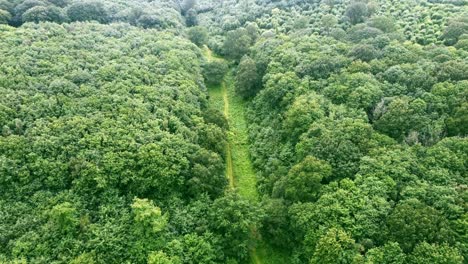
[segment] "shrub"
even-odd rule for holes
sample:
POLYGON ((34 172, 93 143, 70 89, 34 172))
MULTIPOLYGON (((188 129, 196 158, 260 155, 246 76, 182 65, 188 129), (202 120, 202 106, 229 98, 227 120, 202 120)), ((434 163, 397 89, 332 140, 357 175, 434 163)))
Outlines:
POLYGON ((60 23, 64 21, 64 16, 61 9, 57 7, 53 6, 47 6, 49 7, 41 6, 36 6, 26 11, 22 16, 22 20, 24 23, 27 22, 35 22, 37 23, 41 21, 44 21, 60 23))
POLYGON ((364 22, 365 18, 368 14, 368 8, 366 4, 362 2, 354 2, 356 3, 351 3, 346 10, 345 15, 349 20, 351 24, 355 25, 355 24, 359 23, 364 22))
POLYGON ((189 29, 187 33, 190 40, 195 44, 200 47, 206 44, 207 42, 208 36, 208 32, 206 28, 200 26, 196 26, 189 29))
POLYGON ((1 10, 0 8, 0 24, 8 24, 8 23, 11 19, 12 18, 11 14, 7 11, 5 10, 1 10))
POLYGON ((228 69, 228 67, 227 63, 221 60, 214 60, 214 61, 207 63, 203 66, 203 75, 205 80, 207 84, 219 84, 222 82, 223 78, 226 73, 228 69))
POLYGON ((69 7, 67 11, 68 16, 71 21, 89 21, 94 20, 103 23, 108 20, 108 16, 104 7, 102 3, 95 1, 89 2, 76 2, 69 7))

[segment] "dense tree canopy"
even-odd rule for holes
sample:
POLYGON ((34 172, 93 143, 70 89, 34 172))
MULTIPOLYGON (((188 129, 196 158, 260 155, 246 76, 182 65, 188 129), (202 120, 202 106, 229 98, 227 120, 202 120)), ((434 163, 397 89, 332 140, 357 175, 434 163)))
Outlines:
POLYGON ((406 1, 384 0, 227 0, 223 1, 201 0, 0 0, 0 263, 209 263, 258 263, 270 263, 463 264, 468 262, 467 228, 468 124, 468 6, 464 0, 428 0, 406 1), (243 193, 245 175, 251 175, 252 197, 243 193), (241 170, 231 165, 242 160, 241 170), (244 148, 243 154, 231 146, 244 148))
MULTIPOLYGON (((262 81, 249 106, 251 152, 254 163, 259 172, 259 189, 267 196, 268 214, 280 217, 275 221, 267 216, 264 233, 269 237, 273 234, 284 237, 283 241, 301 241, 291 251, 296 263, 419 263, 441 259, 461 264, 466 253, 459 229, 466 213, 464 191, 457 188, 458 182, 465 182, 458 166, 466 167, 466 162, 456 162, 467 155, 465 126, 461 125, 465 116, 467 74, 456 71, 466 67, 466 50, 443 47, 441 40, 429 40, 436 45, 424 47, 419 44, 430 44, 416 39, 417 43, 405 42, 401 34, 404 18, 389 16, 385 11, 386 6, 373 7, 371 2, 355 1, 341 11, 345 18, 332 14, 323 17, 317 22, 323 29, 317 34, 307 34, 304 28, 281 26, 275 33, 267 30, 246 55, 257 68, 258 78, 262 81), (332 37, 333 27, 345 28, 340 38, 332 37), (446 153, 447 159, 438 160, 439 153, 446 153), (419 250, 427 247, 426 257, 419 250)), ((243 72, 239 70, 237 78, 244 81, 243 72)), ((293 12, 285 8, 279 12, 293 12)))
POLYGON ((0 23, 7 23, 17 26, 27 22, 35 22, 46 21, 55 22, 78 21, 97 21, 101 23, 106 23, 123 21, 138 26, 154 28, 175 29, 180 32, 184 23, 180 7, 177 0, 164 0, 160 1, 142 0, 95 1, 91 0, 82 1, 70 0, 0 0, 0 23))
POLYGON ((198 49, 187 40, 167 32, 146 31, 124 24, 105 26, 93 23, 48 24, 27 24, 18 29, 4 27, 1 31, 0 53, 5 60, 0 63, 0 87, 3 95, 0 101, 2 135, 0 139, 0 184, 3 191, 0 196, 0 256, 8 258, 24 257, 33 263, 69 262, 76 263, 118 263, 124 260, 134 263, 180 260, 185 263, 199 258, 200 263, 224 262, 228 258, 240 260, 248 256, 249 228, 257 223, 259 216, 249 202, 237 197, 231 202, 222 197, 227 181, 224 174, 225 121, 208 108, 198 49), (201 229, 198 224, 174 229, 178 224, 177 211, 192 208, 193 222, 200 223, 210 217, 209 225, 201 229), (223 210, 235 210, 243 215, 232 218, 229 225, 224 224, 223 210), (194 207, 188 203, 202 199, 208 207, 194 207), (223 248, 224 254, 217 254, 214 249, 223 248), (235 239, 224 238, 229 231, 235 239), (31 44, 37 52, 30 53, 31 44))

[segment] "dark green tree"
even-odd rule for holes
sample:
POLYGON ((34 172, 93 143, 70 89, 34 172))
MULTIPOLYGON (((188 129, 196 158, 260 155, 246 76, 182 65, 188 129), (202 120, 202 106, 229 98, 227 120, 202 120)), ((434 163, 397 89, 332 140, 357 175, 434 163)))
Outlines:
POLYGON ((67 15, 71 21, 92 21, 92 20, 104 23, 108 21, 108 15, 105 9, 103 4, 101 2, 93 1, 86 1, 84 2, 76 2, 69 6, 67 10, 67 15))
POLYGON ((252 44, 252 39, 247 30, 243 28, 238 29, 227 32, 223 47, 224 52, 228 57, 232 59, 239 60, 248 52, 250 47, 252 44))
POLYGON ((445 29, 443 34, 442 36, 445 41, 446 46, 447 45, 455 45, 463 34, 468 34, 468 19, 461 17, 463 18, 458 18, 451 21, 449 23, 445 29))
POLYGON ((221 84, 224 78, 224 77, 228 70, 228 66, 226 62, 223 60, 219 60, 215 59, 211 61, 206 63, 202 66, 203 68, 203 75, 206 83, 210 85, 217 85, 221 84))
POLYGON ((195 6, 196 2, 196 0, 182 0, 180 5, 181 11, 184 15, 185 14, 195 6))
POLYGON ((406 256, 403 252, 401 248, 399 247, 398 243, 393 242, 389 242, 383 246, 370 249, 366 254, 366 259, 368 263, 381 264, 402 264, 406 263, 406 256))
POLYGON ((294 236, 291 229, 290 216, 288 211, 288 207, 283 199, 267 199, 262 201, 262 207, 265 211, 265 216, 262 222, 262 235, 264 239, 270 242, 270 243, 283 249, 292 249, 296 238, 294 236))
POLYGON ((249 247, 255 244, 255 237, 251 236, 251 231, 257 228, 263 216, 263 211, 255 204, 245 199, 234 193, 227 193, 225 196, 215 200, 210 210, 208 218, 209 220, 209 224, 214 232, 222 237, 221 245, 226 256, 241 260, 246 260, 249 255, 249 247))
POLYGON ((365 2, 358 1, 357 1, 350 3, 345 12, 345 15, 349 20, 351 24, 355 25, 355 24, 364 22, 366 17, 368 16, 368 8, 365 2))
POLYGON ((454 114, 450 117, 447 120, 447 125, 448 133, 451 135, 455 135, 464 136, 468 135, 468 129, 466 125, 468 121, 468 102, 467 102, 454 109, 454 114))
POLYGON ((250 98, 256 94, 260 85, 259 82, 259 78, 255 61, 246 55, 242 59, 239 64, 235 80, 235 87, 236 93, 245 98, 250 98))
POLYGON ((7 11, 11 13, 12 12, 14 7, 14 3, 10 2, 12 1, 6 0, 0 0, 0 10, 2 10, 7 11))
POLYGON ((367 24, 371 27, 376 28, 382 31, 383 32, 388 33, 396 31, 397 28, 395 24, 395 20, 389 17, 383 16, 375 16, 373 17, 367 21, 367 24))
POLYGON ((323 161, 311 156, 308 156, 299 163, 292 167, 287 176, 285 182, 285 198, 290 201, 295 202, 306 202, 315 201, 318 199, 322 185, 322 181, 327 180, 331 175, 332 170, 330 165, 323 161))
POLYGON ((36 6, 26 11, 22 16, 22 22, 35 22, 37 23, 42 21, 47 22, 45 21, 60 23, 65 21, 65 17, 60 8, 53 6, 36 6))
POLYGON ((360 45, 355 46, 351 51, 349 55, 355 58, 355 59, 359 59, 363 61, 368 62, 378 57, 379 53, 377 49, 376 49, 371 45, 364 44, 360 44, 360 45))
POLYGON ((201 26, 196 26, 188 29, 187 33, 190 40, 195 44, 200 47, 201 47, 207 43, 208 37, 208 32, 206 28, 201 26))
POLYGON ((338 24, 338 20, 335 15, 330 14, 326 14, 328 15, 324 15, 321 19, 321 24, 322 26, 325 30, 326 35, 329 35, 332 28, 333 28, 338 24))
POLYGON ((373 147, 383 144, 386 140, 379 137, 373 130, 370 124, 358 119, 345 118, 341 120, 332 121, 328 119, 324 119, 320 122, 316 122, 311 125, 309 131, 303 134, 300 141, 296 146, 298 157, 302 158, 311 155, 328 162, 332 166, 333 172, 333 179, 340 179, 353 176, 358 170, 360 159, 367 154, 369 150, 373 147))
POLYGON ((11 13, 6 10, 4 10, 0 9, 0 24, 8 24, 9 22, 12 18, 11 13))
POLYGON ((286 135, 293 142, 297 142, 300 136, 307 131, 310 125, 314 122, 325 116, 325 109, 329 103, 324 97, 317 94, 313 92, 308 94, 302 95, 296 98, 296 99, 290 107, 285 114, 284 124, 283 122, 285 136, 286 135))
POLYGON ((70 0, 49 0, 47 1, 59 7, 63 8, 70 4, 70 0))
POLYGON ((186 12, 185 17, 186 25, 190 27, 195 26, 197 26, 199 22, 198 21, 198 16, 197 11, 193 8, 192 8, 186 12))
POLYGON ((400 244, 402 249, 406 252, 411 252, 417 244, 425 241, 431 243, 438 242, 438 243, 450 241, 450 230, 446 219, 436 210, 415 199, 411 199, 409 200, 403 201, 397 205, 387 220, 388 229, 392 239, 400 244))
POLYGON ((173 259, 171 263, 203 263, 212 264, 217 263, 216 261, 218 257, 215 246, 212 245, 211 242, 216 240, 209 234, 205 234, 204 236, 200 236, 196 234, 188 234, 178 239, 170 242, 167 246, 172 255, 179 256, 180 262, 177 262, 173 259))
POLYGON ((340 229, 332 228, 327 231, 319 240, 316 246, 312 257, 309 263, 312 264, 324 264, 347 263, 355 263, 360 257, 357 245, 356 246, 355 242, 348 233, 340 229))
POLYGON ((413 264, 422 264, 426 263, 443 264, 459 264, 464 263, 464 259, 458 250, 445 244, 438 245, 436 244, 430 244, 426 242, 422 242, 421 244, 418 244, 409 257, 408 263, 413 264))

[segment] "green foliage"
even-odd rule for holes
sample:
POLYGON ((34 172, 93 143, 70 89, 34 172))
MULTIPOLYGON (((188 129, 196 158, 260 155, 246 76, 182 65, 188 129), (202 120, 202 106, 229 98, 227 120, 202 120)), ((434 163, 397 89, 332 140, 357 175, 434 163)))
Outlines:
POLYGON ((445 41, 445 44, 449 45, 453 45, 457 43, 460 37, 464 34, 468 34, 468 19, 464 18, 461 18, 450 21, 444 31, 443 37, 445 41))
MULTIPOLYGON (((465 88, 466 77, 465 52, 462 47, 446 49, 439 40, 448 17, 449 6, 441 4, 427 5, 405 2, 397 5, 379 1, 379 6, 366 1, 327 4, 297 3, 285 4, 276 10, 264 0, 264 8, 272 8, 271 16, 255 20, 264 33, 248 54, 256 63, 262 84, 249 105, 250 139, 253 162, 259 173, 258 189, 264 196, 267 215, 262 232, 272 243, 291 250, 293 262, 306 263, 311 260, 322 263, 326 257, 325 253, 314 259, 319 241, 323 240, 328 229, 337 228, 345 232, 350 241, 347 248, 349 253, 345 258, 337 253, 329 259, 331 263, 407 263, 415 247, 424 241, 439 245, 446 243, 449 247, 460 249, 464 243, 457 230, 463 229, 463 195, 456 189, 464 166, 460 161, 467 151, 455 151, 455 144, 463 149, 464 139, 455 139, 466 134, 462 126, 466 99, 465 88), (312 177, 305 180, 309 174, 298 172, 298 168, 306 168, 304 160, 311 157, 329 165, 331 170, 326 177, 312 177), (308 16, 310 24, 299 27, 294 26, 301 15, 308 16), (360 6, 359 12, 352 16, 353 6, 360 6), (344 14, 348 16, 348 21, 338 18, 344 14), (403 31, 411 42, 404 42, 403 31), (411 35, 417 31, 420 36, 411 35)), ((322 168, 317 164, 312 168, 322 168)))
POLYGON ((172 255, 181 256, 180 262, 173 261, 168 263, 205 263, 210 264, 215 262, 218 256, 217 255, 214 247, 210 243, 214 238, 207 234, 201 236, 194 234, 188 234, 178 240, 171 241, 167 246, 172 255))
POLYGON ((48 7, 42 6, 37 6, 27 10, 22 16, 22 21, 25 22, 35 22, 37 23, 43 21, 53 22, 60 23, 64 21, 65 19, 61 9, 57 7, 52 6, 48 7))
POLYGON ((284 263, 465 263, 466 251, 467 121, 467 6, 461 0, 399 1, 352 1, 186 0, 77 1, 61 0, 0 0, 0 25, 0 35, 0 176, 0 263, 112 263, 243 263, 247 262, 284 263), (232 61, 212 58, 210 52, 206 63, 199 48, 206 45, 232 61), (228 192, 226 170, 235 188, 228 192))
POLYGON ((352 2, 347 8, 345 14, 348 19, 349 19, 350 23, 354 25, 359 23, 364 22, 365 18, 368 16, 369 12, 367 5, 365 3, 360 1, 355 1, 357 2, 352 2))
POLYGON ((197 26, 198 24, 198 20, 197 11, 192 8, 193 9, 188 10, 185 15, 185 19, 187 27, 188 26, 197 26))
POLYGON ((327 163, 310 156, 308 156, 302 161, 291 168, 285 181, 284 194, 285 198, 293 202, 303 202, 314 201, 318 199, 320 190, 323 182, 326 182, 331 175, 331 167, 327 163))
POLYGON ((262 207, 265 211, 265 217, 262 222, 262 234, 265 240, 269 243, 280 248, 285 249, 291 249, 293 246, 294 238, 290 236, 291 228, 289 218, 290 220, 290 215, 288 211, 288 207, 283 199, 265 199, 263 202, 262 207))
POLYGON ((199 26, 195 26, 197 27, 193 27, 189 28, 187 34, 188 34, 188 38, 195 44, 200 47, 201 47, 207 43, 208 37, 208 32, 206 28, 199 26))
POLYGON ((148 258, 147 264, 172 264, 181 263, 180 260, 171 258, 167 256, 164 252, 160 251, 152 253, 151 253, 148 258))
POLYGON ((0 24, 8 24, 8 23, 11 19, 12 17, 10 13, 6 10, 4 10, 0 9, 0 24))
POLYGON ((70 232, 76 229, 78 225, 79 221, 77 215, 77 211, 75 207, 71 204, 67 202, 60 204, 53 207, 49 212, 49 216, 50 220, 54 226, 58 227, 61 231, 66 232, 70 232))
POLYGON ((52 4, 62 8, 68 5, 69 3, 70 5, 70 0, 48 0, 48 2, 50 2, 52 4))
POLYGON ((227 256, 237 259, 244 260, 249 256, 249 249, 253 244, 255 240, 251 235, 251 230, 255 230, 258 225, 261 218, 262 218, 263 212, 256 204, 240 197, 237 194, 229 193, 225 196, 218 199, 213 203, 211 213, 209 216, 209 224, 217 234, 223 235, 221 244, 224 252, 227 256))
MULTIPOLYGON (((84 1, 58 0, 30 0, 14 1, 2 0, 0 3, 0 10, 5 10, 10 12, 14 16, 9 23, 15 26, 19 26, 25 22, 53 21, 55 22, 68 21, 66 15, 69 15, 71 21, 89 21, 93 20, 102 23, 125 22, 147 28, 171 29, 178 32, 183 32, 184 22, 179 5, 176 1, 170 0, 153 1, 147 0, 137 0, 125 1, 121 0, 113 1, 109 0, 97 1, 88 0, 84 1), (27 19, 22 19, 23 15, 32 8, 36 10, 30 11, 27 19), (56 19, 57 11, 60 9, 61 19, 56 19)), ((190 23, 189 11, 186 15, 187 23, 190 23)))
POLYGON ((396 31, 397 27, 396 27, 394 19, 390 18, 391 17, 379 16, 375 16, 377 17, 373 17, 366 23, 371 27, 376 28, 382 31, 383 32, 388 33, 396 31))
POLYGON ((463 263, 463 258, 460 254, 458 250, 450 247, 444 244, 440 245, 431 244, 424 242, 416 246, 416 247, 412 254, 409 258, 409 263, 414 264, 431 263, 440 264, 444 263, 445 264, 459 264, 463 263))
MULTIPOLYGON (((345 103, 351 107, 361 109, 368 111, 373 108, 382 97, 383 94, 381 84, 371 75, 359 72, 360 73, 347 74, 343 74, 336 77, 336 81, 331 78, 329 86, 324 89, 324 94, 328 96, 334 104, 341 104, 345 103)), ((359 53, 362 51, 357 50, 353 50, 351 56, 359 56, 364 54, 357 55, 353 54, 354 52, 359 53)), ((360 50, 360 46, 357 46, 360 50)))
POLYGON ((181 9, 182 13, 185 13, 194 7, 197 1, 195 0, 185 0, 181 1, 181 9))
MULTIPOLYGON (((211 151, 204 149, 202 149, 195 153, 191 160, 194 165, 192 169, 192 176, 188 181, 188 193, 196 197, 202 194, 207 194, 212 197, 218 197, 223 193, 224 189, 227 184, 227 180, 224 174, 225 169, 223 161, 220 155, 211 151)), ((200 142, 207 147, 215 148, 218 153, 225 153, 226 140, 225 135, 219 128, 213 125, 208 127, 206 133, 207 142, 200 142)))
POLYGON ((335 27, 338 23, 338 19, 333 15, 330 14, 323 16, 321 19, 322 26, 324 27, 327 33, 328 34, 329 34, 331 29, 335 27))
POLYGON ((156 233, 160 232, 166 228, 167 222, 167 216, 162 214, 161 209, 153 204, 153 202, 146 199, 141 199, 135 198, 131 206, 134 216, 134 221, 136 222, 137 228, 140 232, 145 233, 156 233))
POLYGON ((92 254, 84 253, 83 253, 71 261, 70 260, 70 264, 93 264, 95 263, 94 258, 92 254))
POLYGON ((356 59, 362 60, 363 61, 368 62, 378 57, 379 54, 377 49, 370 45, 368 45, 362 44, 364 45, 359 45, 354 47, 352 51, 351 49, 350 55, 356 59))
POLYGON ((468 121, 468 103, 465 102, 454 110, 454 113, 452 117, 451 117, 447 120, 448 132, 452 135, 467 135, 468 133, 468 129, 465 125, 468 121))
POLYGON ((324 117, 325 115, 325 109, 329 102, 322 96, 318 95, 315 93, 308 93, 310 94, 302 95, 298 96, 285 114, 284 129, 289 132, 292 140, 297 141, 301 135, 307 131, 311 123, 312 123, 324 117))
POLYGON ((237 60, 240 60, 248 51, 251 45, 253 40, 250 35, 248 29, 240 28, 235 30, 227 32, 226 37, 224 41, 223 50, 224 54, 230 58, 237 60))
POLYGON ((427 105, 423 100, 417 99, 413 101, 409 101, 409 98, 397 98, 391 101, 387 107, 386 111, 375 121, 375 125, 376 129, 396 139, 401 140, 405 138, 411 130, 417 131, 427 124, 427 120, 424 116, 427 105))
POLYGON ((312 124, 308 132, 303 135, 296 148, 299 157, 304 157, 311 155, 323 160, 329 162, 333 169, 333 178, 338 179, 352 176, 356 173, 359 162, 362 157, 367 154, 370 149, 379 142, 374 142, 374 131, 370 125, 360 120, 355 119, 345 118, 346 119, 334 121, 325 119, 328 122, 317 122, 312 124))
POLYGON ((390 242, 381 247, 377 247, 370 250, 366 253, 366 263, 385 264, 405 264, 406 256, 401 249, 398 244, 394 242, 390 242))
MULTIPOLYGON (((71 262, 80 263, 145 263, 150 253, 162 251, 169 254, 164 245, 185 235, 185 226, 174 232, 169 227, 175 225, 169 217, 178 208, 185 209, 188 203, 209 195, 212 200, 222 195, 225 189, 224 162, 225 120, 203 113, 207 106, 197 48, 187 40, 172 33, 138 29, 127 24, 103 25, 92 23, 79 23, 67 24, 42 23, 26 24, 19 28, 4 27, 0 51, 7 58, 1 63, 0 86, 4 95, 0 101, 0 121, 3 131, 0 141, 0 169, 2 173, 0 203, 0 236, 8 239, 0 239, 0 254, 9 259, 25 257, 33 263, 71 262), (14 72, 8 72, 18 61, 24 65, 14 72), (31 38, 39 52, 30 53, 31 38), (132 201, 133 196, 142 198, 132 201), (153 201, 158 201, 158 208, 153 201)), ((214 260, 220 264, 226 259, 222 256, 214 260)), ((166 255, 173 261, 182 256, 166 255)), ((206 220, 208 212, 199 215, 206 220)))
POLYGON ((293 97, 293 90, 300 86, 300 80, 298 76, 293 72, 287 72, 285 73, 280 73, 268 75, 264 77, 264 89, 262 90, 260 95, 267 101, 271 108, 276 108, 283 109, 287 106, 292 103, 293 97))
POLYGON ((0 0, 0 10, 9 11, 9 12, 13 11, 14 5, 14 3, 13 3, 8 0, 0 0))
POLYGON ((443 218, 441 214, 436 210, 423 204, 419 200, 412 199, 403 202, 396 206, 394 210, 388 218, 388 226, 391 237, 401 245, 402 249, 406 252, 411 252, 418 243, 425 241, 431 243, 437 242, 441 243, 449 241, 450 237, 447 220, 443 218))
POLYGON ((358 257, 359 257, 359 253, 356 247, 353 239, 347 233, 342 230, 336 229, 330 229, 320 238, 314 251, 314 253, 309 263, 311 264, 322 263, 326 264, 339 263, 355 263, 358 257))
POLYGON ((241 60, 239 64, 236 76, 235 85, 235 89, 237 94, 244 98, 249 98, 255 95, 259 86, 259 79, 256 64, 254 60, 247 56, 244 56, 241 60))
POLYGON ((366 24, 357 24, 349 29, 347 33, 348 35, 347 34, 348 39, 356 43, 357 43, 365 41, 369 41, 370 39, 374 39, 383 34, 383 33, 380 29, 367 26, 366 24))
POLYGON ((228 70, 228 66, 226 62, 222 60, 215 60, 217 59, 210 61, 205 63, 202 67, 203 67, 203 75, 206 83, 210 85, 220 85, 224 78, 228 70))
POLYGON ((104 23, 108 20, 106 11, 104 7, 101 2, 94 2, 76 2, 68 7, 67 12, 68 17, 72 21, 96 21, 104 23))
POLYGON ((47 6, 48 4, 46 1, 42 0, 24 0, 26 1, 18 2, 19 4, 14 7, 14 9, 15 15, 20 16, 25 12, 30 9, 37 6, 47 6))

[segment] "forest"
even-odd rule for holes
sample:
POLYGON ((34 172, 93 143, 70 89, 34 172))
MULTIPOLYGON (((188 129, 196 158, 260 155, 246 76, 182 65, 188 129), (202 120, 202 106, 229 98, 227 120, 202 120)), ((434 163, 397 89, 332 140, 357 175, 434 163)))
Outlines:
POLYGON ((0 264, 108 264, 112 263, 159 264, 468 264, 468 0, 33 0, 0 0, 0 264))

